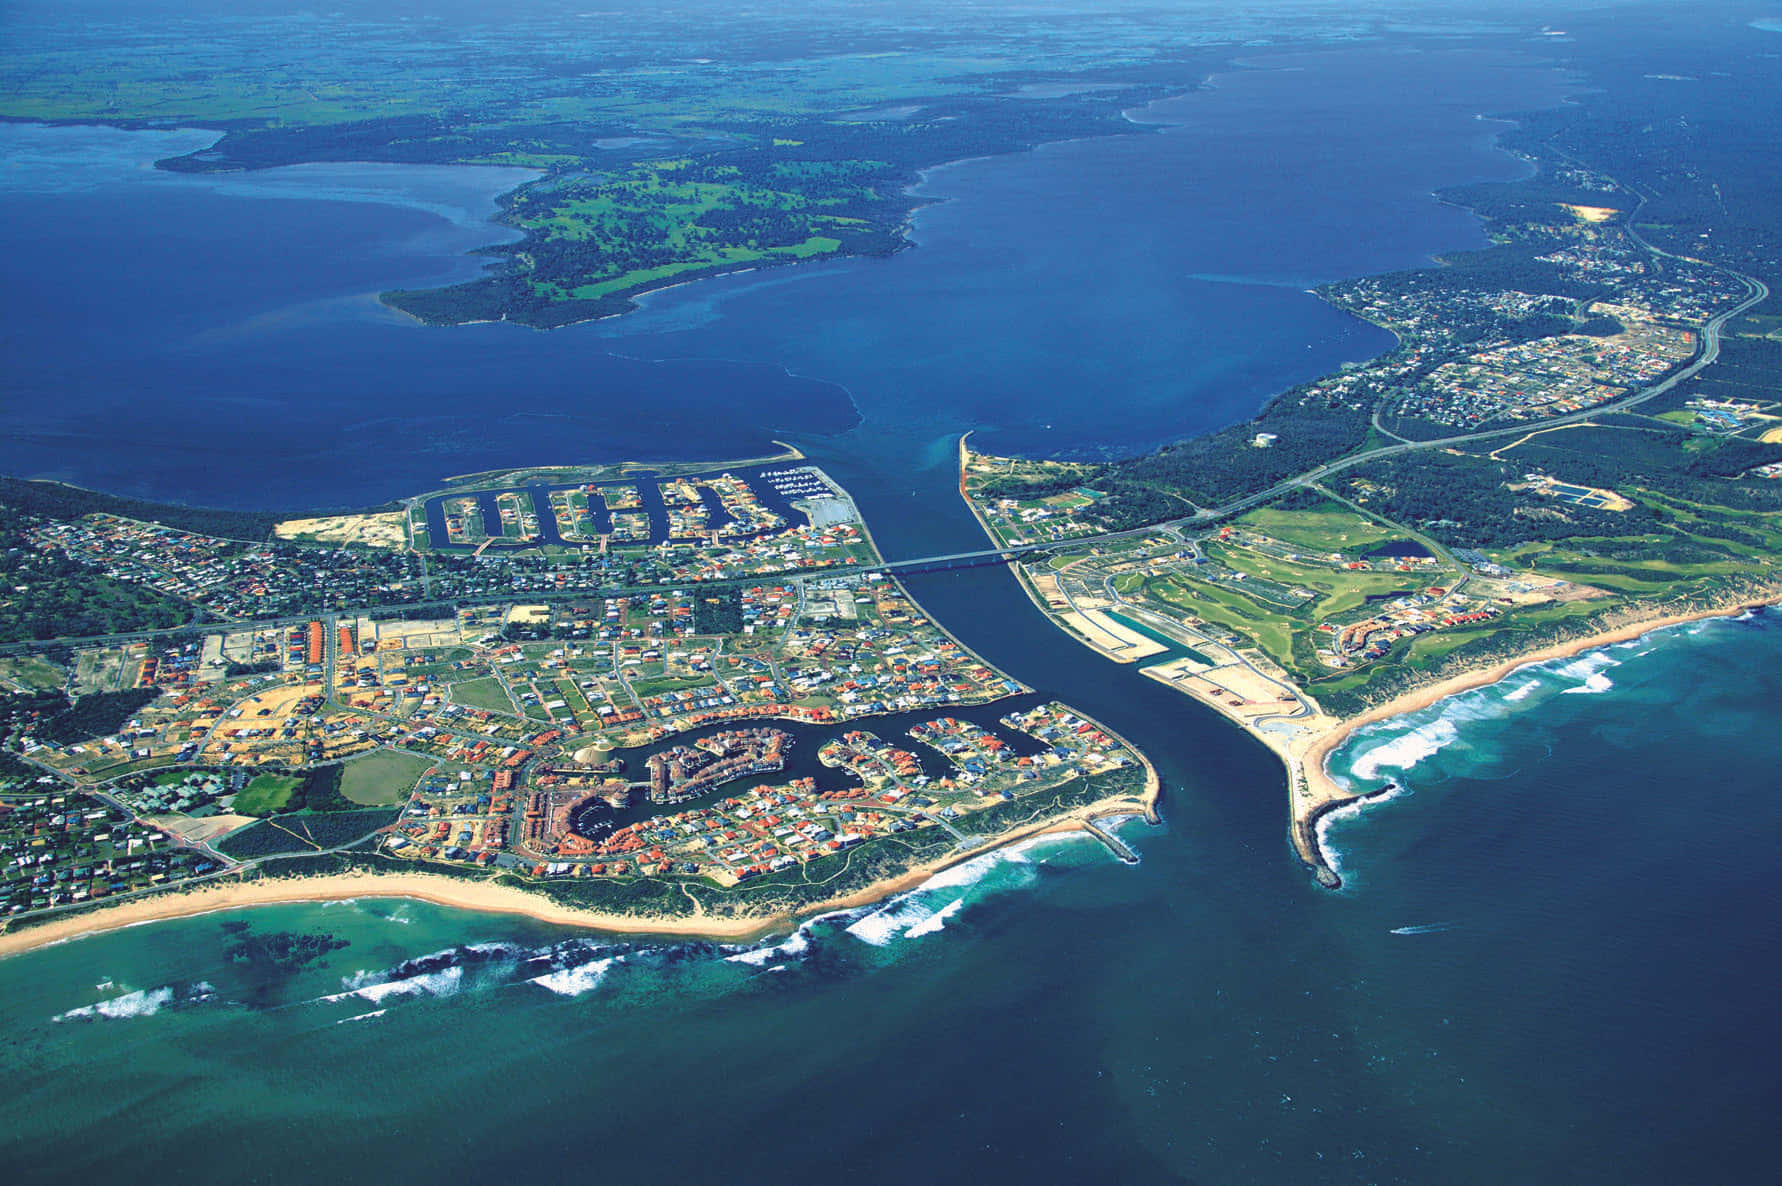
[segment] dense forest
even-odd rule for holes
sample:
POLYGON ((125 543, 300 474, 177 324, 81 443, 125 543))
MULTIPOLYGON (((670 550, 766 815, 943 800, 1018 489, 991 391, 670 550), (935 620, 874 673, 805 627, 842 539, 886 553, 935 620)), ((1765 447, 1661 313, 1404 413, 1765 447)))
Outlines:
POLYGON ((1342 480, 1347 496, 1376 514, 1419 527, 1446 545, 1473 548, 1496 548, 1530 540, 1550 540, 1635 534, 1650 531, 1656 521, 1652 512, 1641 506, 1621 513, 1553 503, 1532 505, 1530 497, 1509 488, 1519 481, 1525 467, 1478 457, 1435 452, 1386 460, 1354 470, 1342 480))
POLYGON ((113 735, 146 705, 158 697, 159 688, 147 688, 84 694, 70 704, 64 698, 61 710, 42 718, 35 731, 40 740, 56 745, 69 745, 100 737, 113 735))
POLYGON ((12 752, 18 738, 28 732, 36 733, 41 724, 66 712, 71 707, 67 697, 60 692, 52 691, 11 692, 0 689, 0 779, 29 779, 42 773, 12 752))
POLYGON ((35 516, 53 520, 74 520, 89 514, 100 513, 161 524, 200 534, 258 542, 269 538, 276 523, 294 517, 295 513, 197 508, 102 493, 60 483, 0 476, 0 514, 35 516))
POLYGON ((1303 388, 1276 400, 1254 420, 1216 433, 1163 447, 1150 455, 1111 465, 1085 484, 1110 495, 1094 511, 1110 528, 1121 529, 1192 513, 1196 506, 1214 507, 1256 492, 1354 450, 1368 438, 1368 413, 1349 405, 1305 395, 1303 388), (1276 440, 1264 448, 1253 443, 1259 433, 1274 433, 1276 440))
POLYGON ((741 634, 744 624, 741 601, 741 587, 727 586, 721 589, 701 590, 694 602, 694 632, 700 634, 741 634))

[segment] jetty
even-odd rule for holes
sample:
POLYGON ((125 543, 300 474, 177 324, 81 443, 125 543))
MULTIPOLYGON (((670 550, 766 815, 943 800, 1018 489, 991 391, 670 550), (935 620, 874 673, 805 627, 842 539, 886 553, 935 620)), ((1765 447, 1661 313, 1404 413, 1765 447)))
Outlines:
POLYGON ((1140 860, 1139 855, 1115 835, 1097 824, 1094 820, 1083 820, 1083 828, 1101 842, 1123 863, 1137 865, 1140 860))

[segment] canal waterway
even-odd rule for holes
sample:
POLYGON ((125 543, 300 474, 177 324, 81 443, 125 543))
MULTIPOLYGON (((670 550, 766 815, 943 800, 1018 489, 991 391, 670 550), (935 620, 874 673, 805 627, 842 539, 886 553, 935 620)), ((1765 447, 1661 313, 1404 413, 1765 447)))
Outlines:
MULTIPOLYGON (((945 873, 913 894, 751 947, 593 940, 520 919, 378 900, 245 911, 255 929, 331 933, 351 945, 300 971, 239 964, 215 916, 145 926, 0 961, 0 1159, 16 1182, 138 1181, 175 1165, 187 1181, 441 1182, 545 1167, 569 1177, 765 1181, 821 1171, 864 1183, 1199 1182, 1746 1182, 1772 1177, 1777 910, 1782 632, 1772 614, 1704 625, 1542 668, 1364 732, 1336 757, 1338 776, 1398 781, 1400 797, 1325 828, 1348 887, 1322 892, 1290 858, 1280 766, 1231 724, 1056 632, 1000 568, 912 576, 913 596, 988 661, 1112 726, 1152 756, 1165 783, 1164 826, 1124 825, 1143 861, 1128 868, 1091 841, 1052 839, 945 873)), ((1380 348, 1380 337, 1302 293, 1305 283, 1405 264, 1479 240, 1475 224, 1429 197, 1434 185, 1516 173, 1476 114, 1556 101, 1562 76, 1518 58, 1357 48, 1234 74, 1168 108, 1170 131, 936 170, 912 253, 690 287, 651 299, 639 318, 543 336, 503 325, 428 332, 379 310, 370 292, 463 267, 458 251, 419 243, 451 220, 385 199, 282 195, 254 203, 136 168, 168 146, 122 133, 0 128, 10 161, 30 137, 117 167, 60 189, 60 169, 0 194, 0 244, 36 285, 8 287, 0 348, 8 421, 0 467, 140 493, 246 505, 366 503, 437 487, 441 475, 549 463, 759 454, 784 425, 848 488, 891 557, 971 550, 983 538, 955 493, 956 432, 979 427, 983 446, 1090 452, 1128 448, 1238 419, 1269 393, 1380 348), (80 236, 41 242, 41 225, 79 225, 80 236)))
MULTIPOLYGON (((537 541, 547 547, 600 549, 599 540, 573 543, 565 539, 551 508, 551 494, 620 485, 635 493, 639 505, 634 509, 648 517, 648 532, 635 542, 654 546, 674 541, 704 543, 733 522, 733 517, 710 486, 695 487, 708 518, 707 534, 683 539, 673 535, 669 511, 659 487, 660 470, 640 469, 630 472, 624 482, 554 484, 534 483, 516 487, 480 489, 473 496, 486 528, 502 523, 498 498, 503 493, 522 494, 537 516, 537 541)), ((828 497, 833 492, 807 467, 794 462, 776 462, 760 465, 727 466, 709 471, 706 476, 729 474, 748 484, 760 506, 778 515, 787 524, 805 523, 808 517, 793 504, 811 497, 828 497)), ((445 504, 464 495, 441 494, 426 500, 422 507, 429 535, 436 550, 459 552, 474 551, 480 544, 451 542, 445 504)), ((587 511, 593 533, 605 535, 613 531, 612 511, 603 499, 590 498, 587 511)), ((783 527, 729 536, 727 542, 742 543, 780 533, 783 527)), ((498 534, 492 547, 517 546, 502 543, 498 534)), ((699 474, 680 474, 696 480, 699 474)))
POLYGON ((608 757, 623 762, 623 778, 635 783, 648 782, 648 761, 652 756, 723 733, 754 727, 773 728, 789 735, 792 742, 780 771, 749 775, 722 784, 704 795, 672 804, 652 803, 641 795, 631 806, 616 810, 596 800, 578 808, 571 821, 578 834, 592 838, 636 822, 700 808, 760 786, 781 784, 796 779, 810 779, 819 792, 859 787, 863 782, 849 770, 826 765, 817 757, 825 744, 853 731, 867 732, 915 755, 926 778, 936 780, 952 772, 952 764, 939 750, 909 735, 909 729, 944 716, 974 724, 1004 742, 1015 756, 1032 756, 1046 751, 1046 744, 1001 722, 1002 717, 1045 703, 1050 697, 1027 692, 982 705, 923 709, 824 724, 781 720, 728 722, 679 733, 642 746, 615 749, 608 757))

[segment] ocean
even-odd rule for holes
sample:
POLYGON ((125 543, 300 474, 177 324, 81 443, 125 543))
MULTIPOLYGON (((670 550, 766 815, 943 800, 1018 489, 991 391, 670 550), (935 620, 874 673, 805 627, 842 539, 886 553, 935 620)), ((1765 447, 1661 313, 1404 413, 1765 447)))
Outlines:
MULTIPOLYGON (((1289 860, 1282 791, 1265 754, 1228 729, 1176 743, 1145 704, 1124 726, 1164 764, 1167 825, 1121 827, 1143 862, 1121 866, 1091 841, 1051 839, 947 873, 914 894, 742 949, 703 944, 615 943, 515 920, 388 900, 239 912, 256 930, 325 933, 349 942, 322 965, 288 973, 228 961, 222 916, 150 925, 0 961, 6 1042, 0 1048, 0 1155, 17 1181, 153 1180, 170 1171, 201 1181, 434 1182, 544 1167, 568 1177, 758 1182, 826 1170, 860 1180, 1210 1182, 1767 1181, 1773 1089, 1777 797, 1767 792, 1782 751, 1782 617, 1697 624, 1535 670, 1362 733, 1337 756, 1337 773, 1400 779, 1404 795, 1326 829, 1349 885, 1320 891, 1289 860)), ((1093 662, 1060 646, 1058 664, 1093 662)))
MULTIPOLYGON (((862 1182, 1652 1182, 1769 1180, 1776 899, 1782 619, 1770 613, 1691 626, 1540 668, 1360 732, 1333 760, 1338 777, 1401 783, 1402 794, 1325 828, 1346 888, 1321 891, 1291 857, 1279 763, 1224 720, 1072 643, 1042 619, 1003 571, 987 569, 916 578, 911 590, 940 621, 1009 674, 1103 719, 1154 757, 1166 787, 1165 825, 1123 824, 1136 868, 1082 838, 1051 838, 947 872, 915 893, 748 947, 604 939, 519 920, 394 901, 271 907, 139 927, 0 960, 0 1160, 12 1181, 425 1182, 528 1173, 603 1180, 760 1182, 842 1174, 862 1182), (347 944, 302 969, 230 954, 238 927, 331 935, 347 944)), ((237 505, 359 504, 422 489, 442 475, 522 462, 728 456, 794 438, 852 489, 888 553, 914 556, 979 539, 952 486, 956 432, 982 446, 1096 456, 1232 422, 1276 390, 1387 344, 1301 290, 1313 282, 1404 265, 1481 241, 1475 223, 1429 196, 1434 186, 1518 172, 1474 114, 1557 102, 1564 77, 1510 57, 1356 50, 1276 59, 1141 114, 1166 130, 936 169, 904 255, 724 279, 652 296, 638 316, 542 335, 504 325, 426 331, 380 309, 367 293, 473 267, 460 253, 487 237, 474 212, 510 179, 334 166, 307 177, 173 178, 139 168, 192 134, 0 128, 9 176, 0 228, 10 260, 38 280, 9 290, 0 348, 8 421, 0 467, 139 493, 237 505), (51 218, 82 229, 49 251, 22 227, 51 218), (647 398, 668 420, 612 411, 647 398)))

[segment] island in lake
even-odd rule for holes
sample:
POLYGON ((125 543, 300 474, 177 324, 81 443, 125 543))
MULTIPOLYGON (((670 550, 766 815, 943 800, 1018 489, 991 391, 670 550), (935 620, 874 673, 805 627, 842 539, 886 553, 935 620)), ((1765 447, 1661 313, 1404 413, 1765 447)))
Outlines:
MULTIPOLYGON (((479 474, 362 514, 275 515, 161 506, 44 483, 0 480, 16 556, 13 597, 1 608, 10 827, 65 830, 8 882, 11 927, 179 884, 353 870, 475 879, 597 913, 618 925, 766 925, 1043 827, 1113 809, 1152 812, 1159 790, 1140 753, 1066 705, 1041 701, 959 645, 913 603, 842 489, 791 451, 727 465, 612 465, 479 474)), ((1326 886, 1339 883, 1317 840, 1322 815, 1379 788, 1338 787, 1322 759, 1352 728, 1532 660, 1667 622, 1775 599, 1782 444, 1766 283, 1767 224, 1726 224, 1724 188, 1665 167, 1680 131, 1622 136, 1612 100, 1578 112, 1526 112, 1502 138, 1529 175, 1445 192, 1485 220, 1491 244, 1428 268, 1327 284, 1323 298, 1396 336, 1397 348, 1279 395, 1250 421, 1121 462, 985 456, 962 441, 960 487, 989 538, 981 552, 900 563, 1010 562, 1036 605, 1069 635, 1232 718, 1285 761, 1294 849, 1326 886)), ((1128 68, 1135 31, 1111 26, 1086 40, 1066 84, 961 74, 938 42, 851 76, 842 96, 809 64, 774 75, 772 103, 747 69, 675 75, 672 113, 645 54, 599 93, 534 64, 479 96, 486 116, 465 129, 437 114, 440 81, 318 100, 303 89, 264 91, 258 41, 183 44, 146 69, 164 96, 155 113, 227 128, 218 143, 160 166, 203 173, 348 158, 526 166, 539 174, 503 198, 501 220, 519 233, 484 277, 452 288, 385 293, 386 301, 429 322, 511 319, 544 328, 627 310, 636 294, 722 271, 899 250, 923 167, 1072 137, 1149 134, 1121 110, 1180 86, 1128 68)), ((104 81, 126 67, 101 53, 21 79, 0 115, 60 121, 140 121, 104 81)), ((680 26, 639 18, 635 46, 678 46, 680 26)), ((378 33, 365 60, 406 52, 378 33)), ((1211 51, 1182 49, 1168 79, 1211 51)))

